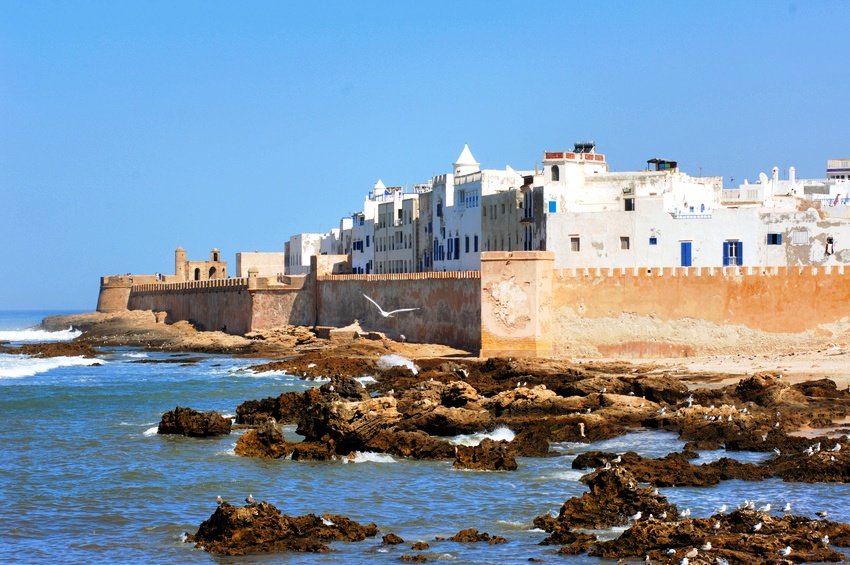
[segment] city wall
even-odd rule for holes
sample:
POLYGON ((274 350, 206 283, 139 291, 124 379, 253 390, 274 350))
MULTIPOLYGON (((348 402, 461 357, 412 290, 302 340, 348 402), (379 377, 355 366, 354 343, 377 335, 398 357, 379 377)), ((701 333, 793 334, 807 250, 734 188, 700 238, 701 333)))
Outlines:
POLYGON ((309 275, 287 283, 258 277, 177 283, 136 283, 125 277, 103 277, 97 309, 105 312, 128 308, 168 312, 167 322, 189 320, 208 330, 226 328, 229 333, 239 334, 286 325, 345 327, 357 321, 363 330, 384 332, 395 339, 403 335, 410 341, 440 343, 480 352, 481 356, 536 357, 574 356, 579 351, 608 356, 688 356, 721 344, 727 346, 745 345, 751 335, 837 336, 850 326, 850 267, 771 267, 555 269, 552 252, 482 252, 480 271, 374 275, 336 274, 345 266, 344 257, 322 256, 309 275), (385 309, 419 308, 385 318, 362 294, 368 295, 385 309), (664 332, 654 330, 664 323, 664 332))
POLYGON ((480 348, 481 290, 479 271, 371 275, 327 275, 318 277, 317 292, 317 325, 345 327, 356 320, 364 330, 383 332, 392 337, 404 335, 407 340, 420 343, 440 343, 475 351, 480 348), (376 306, 365 299, 364 294, 370 297, 387 312, 401 308, 419 308, 414 311, 400 312, 391 317, 383 317, 376 306))
POLYGON ((182 283, 161 284, 152 283, 133 286, 126 307, 131 310, 149 310, 168 313, 166 320, 169 323, 184 320, 194 323, 201 329, 210 331, 225 328, 229 334, 244 334, 252 329, 252 301, 246 279, 220 279, 218 280, 197 281, 182 283))

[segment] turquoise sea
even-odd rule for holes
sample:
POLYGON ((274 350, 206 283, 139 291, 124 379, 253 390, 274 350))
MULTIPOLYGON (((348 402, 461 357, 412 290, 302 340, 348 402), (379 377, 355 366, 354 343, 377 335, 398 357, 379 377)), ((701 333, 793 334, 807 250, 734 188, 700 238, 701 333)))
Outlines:
MULTIPOLYGON (((528 563, 529 557, 557 563, 612 563, 586 556, 555 556, 555 547, 538 545, 546 534, 533 528, 534 516, 557 511, 564 501, 587 490, 570 467, 575 455, 588 449, 633 450, 646 456, 660 456, 683 447, 673 434, 644 431, 593 445, 559 444, 552 447, 562 455, 545 459, 520 459, 517 473, 454 471, 450 462, 419 462, 377 454, 363 454, 354 462, 313 463, 246 459, 232 453, 239 432, 211 440, 156 435, 160 414, 179 405, 233 415, 240 402, 318 385, 278 373, 255 374, 247 367, 262 361, 207 355, 190 365, 142 363, 136 361, 179 357, 187 354, 147 353, 137 349, 121 348, 105 351, 99 359, 62 358, 41 360, 0 353, 0 412, 7 423, 0 428, 3 456, 0 460, 0 559, 7 563, 296 563, 398 563, 400 555, 415 555, 409 545, 422 539, 431 545, 423 554, 431 561, 442 560, 460 563, 528 563), (215 511, 217 494, 237 504, 249 493, 291 515, 334 513, 377 524, 382 533, 396 533, 406 541, 401 546, 381 547, 379 538, 356 543, 334 543, 332 554, 275 554, 230 558, 212 555, 183 542, 184 532, 192 532, 215 511), (447 537, 470 527, 509 539, 505 545, 434 542, 435 536, 447 537)), ((850 521, 849 484, 798 485, 771 480, 757 483, 729 481, 712 488, 661 488, 670 501, 691 509, 694 516, 708 516, 720 503, 735 506, 747 498, 779 508, 790 501, 799 515, 828 509, 833 520, 850 521)), ((0 339, 15 342, 73 338, 73 331, 50 334, 27 329, 50 312, 0 312, 0 339)), ((759 461, 765 454, 733 454, 746 461, 759 461)), ((726 454, 706 451, 704 462, 726 454)), ((614 537, 622 530, 601 531, 602 536, 614 537)), ((469 444, 477 438, 456 438, 469 444)), ((295 438, 292 426, 285 432, 295 438)))

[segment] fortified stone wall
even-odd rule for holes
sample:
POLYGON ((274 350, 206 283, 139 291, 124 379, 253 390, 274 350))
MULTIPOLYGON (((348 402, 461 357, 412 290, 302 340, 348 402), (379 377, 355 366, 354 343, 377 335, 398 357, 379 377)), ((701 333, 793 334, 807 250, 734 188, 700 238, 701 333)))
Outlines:
POLYGON ((150 284, 134 286, 127 305, 130 310, 143 310, 164 311, 168 313, 166 321, 170 323, 183 320, 191 321, 204 330, 219 330, 226 326, 227 333, 236 334, 244 334, 252 329, 252 302, 246 279, 221 279, 217 280, 190 282, 166 285, 160 284, 150 284))
POLYGON ((798 333, 841 320, 850 314, 850 268, 784 267, 718 267, 709 268, 621 269, 577 269, 555 270, 553 284, 554 308, 569 307, 585 318, 615 317, 623 313, 654 316, 664 320, 694 318, 724 325, 738 325, 765 332, 798 333))
POLYGON ((481 294, 480 273, 476 271, 370 275, 321 275, 317 277, 317 325, 346 326, 357 320, 363 330, 383 332, 392 337, 405 336, 409 341, 446 344, 475 351, 480 347, 481 294), (380 314, 378 308, 368 301, 363 294, 373 298, 386 312, 401 308, 420 308, 411 312, 401 312, 387 319, 380 314))

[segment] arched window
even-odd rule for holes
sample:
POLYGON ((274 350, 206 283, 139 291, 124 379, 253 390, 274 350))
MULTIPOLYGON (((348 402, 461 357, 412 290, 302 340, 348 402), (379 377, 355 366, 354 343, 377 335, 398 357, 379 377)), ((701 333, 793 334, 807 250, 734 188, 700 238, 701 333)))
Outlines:
POLYGON ((552 181, 559 181, 559 168, 556 164, 551 167, 551 171, 552 181))
POLYGON ((213 279, 214 278, 216 273, 216 269, 215 267, 211 267, 209 270, 209 279, 213 279))
POLYGON ((194 272, 194 280, 200 280, 200 272, 201 274, 200 268, 196 268, 194 272))

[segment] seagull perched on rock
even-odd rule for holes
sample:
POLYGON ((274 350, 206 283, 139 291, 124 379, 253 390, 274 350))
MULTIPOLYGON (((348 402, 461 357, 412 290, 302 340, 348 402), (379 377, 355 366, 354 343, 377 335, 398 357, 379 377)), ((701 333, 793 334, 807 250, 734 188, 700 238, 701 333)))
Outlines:
POLYGON ((790 502, 789 502, 787 503, 786 503, 783 509, 784 514, 785 513, 789 513, 791 510, 792 506, 790 502))
POLYGON ((829 539, 828 535, 824 535, 821 539, 821 541, 824 545, 828 545, 829 543, 829 539))
POLYGON ((772 507, 771 503, 767 503, 759 508, 758 512, 766 513, 770 511, 772 507))
POLYGON ((715 513, 725 513, 727 509, 728 508, 726 504, 723 504, 715 510, 715 513))
POLYGON ((762 522, 759 522, 757 523, 751 527, 751 531, 756 532, 758 532, 762 527, 762 522))
POLYGON ((218 494, 216 501, 217 499, 217 504, 220 505, 223 503, 223 500, 221 496, 219 495, 218 494))
POLYGON ((840 443, 836 443, 835 446, 829 451, 835 452, 839 452, 841 449, 841 445, 840 443))
POLYGON ((253 504, 254 502, 254 500, 252 494, 248 493, 250 494, 245 498, 245 501, 249 504, 253 504))
POLYGON ((386 311, 372 299, 363 293, 364 297, 377 307, 381 315, 386 318, 391 317, 395 317, 394 314, 401 312, 418 310, 420 308, 405 308, 393 310, 388 312, 386 311))
POLYGON ((629 520, 632 521, 637 521, 642 517, 642 513, 640 510, 633 515, 629 516, 629 520))
POLYGON ((777 551, 777 554, 784 557, 790 555, 791 551, 792 553, 792 549, 790 546, 786 546, 786 547, 781 549, 777 551))
POLYGON ((696 548, 692 548, 685 556, 686 558, 691 559, 696 558, 698 554, 698 550, 696 548))
POLYGON ((721 527, 721 526, 720 522, 715 522, 715 523, 712 527, 712 528, 716 533, 721 527))
POLYGON ((828 517, 829 513, 826 511, 819 511, 815 513, 818 517, 822 519, 826 519, 828 517))
POLYGON ((712 549, 711 548, 712 546, 710 541, 706 541, 701 547, 700 550, 704 551, 708 551, 712 549))

